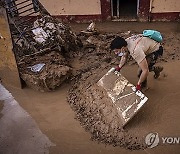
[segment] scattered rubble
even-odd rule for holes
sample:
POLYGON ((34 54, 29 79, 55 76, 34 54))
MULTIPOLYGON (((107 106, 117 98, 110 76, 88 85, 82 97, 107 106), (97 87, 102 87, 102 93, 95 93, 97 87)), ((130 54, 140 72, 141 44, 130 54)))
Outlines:
POLYGON ((76 50, 79 46, 81 42, 75 34, 70 30, 69 26, 65 25, 48 15, 45 15, 35 20, 31 26, 31 30, 26 31, 24 34, 28 41, 24 40, 23 38, 17 39, 14 49, 21 78, 25 81, 27 85, 37 90, 44 91, 49 91, 53 90, 60 85, 63 81, 69 77, 71 70, 66 59, 70 52, 76 50), (34 72, 28 69, 34 65, 40 64, 42 63, 45 65, 40 72, 34 72))

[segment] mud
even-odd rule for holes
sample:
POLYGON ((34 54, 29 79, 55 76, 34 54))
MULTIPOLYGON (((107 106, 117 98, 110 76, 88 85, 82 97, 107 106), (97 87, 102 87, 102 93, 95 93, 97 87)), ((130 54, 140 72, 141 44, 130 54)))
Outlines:
MULTIPOLYGON (((160 142, 158 146, 152 149, 136 150, 131 151, 118 146, 114 147, 97 141, 91 141, 90 139, 91 133, 80 126, 79 120, 74 119, 75 114, 67 102, 66 97, 68 96, 67 91, 72 88, 70 84, 64 84, 55 91, 42 93, 27 87, 24 89, 20 89, 12 87, 8 87, 12 94, 16 99, 19 104, 28 112, 37 123, 43 133, 47 135, 48 137, 56 146, 50 148, 50 153, 54 154, 58 153, 71 154, 71 153, 78 154, 83 154, 85 153, 90 154, 94 153, 99 154, 107 154, 111 153, 116 154, 122 153, 123 154, 143 154, 152 153, 167 154, 171 153, 175 154, 179 154, 179 144, 173 145, 165 145, 160 142)), ((179 136, 180 132, 180 120, 179 108, 180 106, 179 101, 180 97, 179 89, 180 81, 178 80, 180 77, 180 73, 174 73, 179 71, 180 61, 174 61, 176 62, 162 63, 160 64, 164 66, 164 73, 162 74, 167 74, 167 77, 161 76, 158 80, 154 80, 152 74, 150 74, 148 81, 150 88, 146 93, 149 99, 147 103, 137 114, 125 127, 123 132, 141 141, 145 139, 145 136, 151 132, 157 132, 161 136, 179 136)), ((137 80, 136 76, 137 66, 133 65, 130 66, 126 65, 122 72, 128 80, 134 84, 136 84, 137 80)), ((79 64, 75 65, 79 67, 79 64)))
MULTIPOLYGON (((65 85, 51 93, 39 93, 28 88, 23 89, 9 88, 22 107, 30 113, 37 122, 41 129, 57 146, 51 149, 51 153, 113 153, 135 153, 137 152, 124 150, 123 148, 130 149, 145 149, 137 151, 139 153, 159 153, 168 154, 170 153, 179 154, 179 145, 161 145, 153 149, 147 149, 144 143, 144 139, 147 134, 151 132, 157 132, 162 136, 179 136, 180 132, 179 113, 179 87, 180 83, 178 79, 180 78, 179 73, 180 61, 178 61, 180 52, 178 39, 180 35, 177 24, 165 23, 143 23, 110 23, 98 23, 97 27, 101 30, 100 35, 95 35, 90 37, 79 34, 80 30, 84 29, 89 25, 72 25, 72 29, 77 31, 77 35, 83 40, 84 47, 81 51, 71 52, 67 60, 72 68, 72 74, 70 80, 70 85, 65 85), (113 66, 118 64, 119 59, 109 52, 109 43, 116 35, 120 35, 124 37, 129 37, 125 33, 131 29, 131 34, 136 33, 140 33, 144 29, 154 29, 154 27, 163 33, 165 53, 163 58, 158 63, 164 66, 164 71, 158 80, 154 80, 152 75, 149 76, 148 83, 151 89, 145 93, 149 99, 147 104, 127 125, 124 130, 118 126, 119 122, 117 113, 112 106, 108 103, 108 99, 101 88, 97 87, 96 82, 113 66), (69 104, 75 112, 72 112, 65 99, 67 95, 69 104), (89 134, 91 134, 91 138, 97 142, 89 142, 89 134), (78 121, 80 122, 87 132, 87 133, 80 127, 78 121), (116 148, 109 146, 104 147, 104 144, 116 146, 116 148), (73 119, 75 113, 77 121, 73 119), (69 89, 68 94, 65 92, 69 89)), ((136 74, 137 67, 131 59, 122 72, 131 83, 136 84, 137 81, 136 74)))
POLYGON ((96 84, 101 75, 93 74, 92 72, 91 77, 80 78, 84 81, 74 84, 71 91, 70 89, 69 96, 69 100, 68 100, 71 106, 76 113, 76 117, 80 122, 83 127, 92 134, 92 139, 106 144, 111 144, 114 146, 118 146, 125 147, 125 148, 133 150, 138 149, 142 149, 146 147, 143 143, 143 141, 141 141, 135 137, 131 135, 122 129, 121 125, 122 125, 121 117, 119 116, 116 108, 114 107, 104 91, 99 87, 96 84))
POLYGON ((31 153, 48 153, 48 148, 54 144, 48 139, 46 135, 45 135, 40 131, 38 126, 36 123, 28 113, 23 109, 20 106, 9 92, 0 84, 0 101, 3 101, 4 106, 1 112, 3 115, 1 119, 0 120, 0 153, 17 153, 21 154, 22 153, 26 153, 27 151, 31 151, 31 153))
POLYGON ((30 57, 24 57, 23 60, 19 61, 19 69, 21 73, 21 76, 28 86, 36 90, 38 90, 42 92, 47 91, 51 91, 62 84, 64 80, 66 80, 70 74, 71 70, 70 67, 67 66, 67 62, 64 57, 57 52, 53 51, 49 52, 51 53, 46 53, 46 55, 42 55, 30 57), (32 72, 30 69, 30 67, 36 64, 38 64, 41 63, 45 64, 45 65, 40 72, 32 72))
POLYGON ((45 91, 50 91, 61 85, 63 81, 69 77, 70 73, 70 69, 67 62, 66 57, 70 51, 73 51, 78 48, 78 39, 76 35, 72 32, 68 25, 66 25, 49 15, 43 14, 38 15, 40 16, 35 17, 25 24, 19 25, 15 21, 19 20, 23 23, 27 19, 24 19, 18 16, 13 19, 9 16, 8 17, 10 21, 12 20, 14 24, 9 24, 10 29, 13 42, 13 50, 16 59, 17 65, 22 82, 34 89, 42 92, 45 91), (46 65, 42 68, 42 72, 36 70, 34 74, 29 68, 40 64, 46 65))
MULTIPOLYGON (((92 137, 92 139, 106 144, 110 144, 114 146, 120 146, 132 150, 143 149, 146 147, 143 141, 135 137, 123 130, 121 126, 122 124, 121 118, 118 114, 116 108, 112 105, 111 101, 103 90, 103 89, 97 86, 96 84, 98 81, 104 74, 107 70, 106 68, 95 68, 93 66, 93 70, 88 70, 87 72, 83 73, 76 83, 73 84, 72 88, 69 92, 68 101, 70 104, 72 108, 76 113, 76 118, 80 121, 81 125, 85 128, 85 130, 91 133, 92 137)), ((99 67, 100 63, 99 63, 98 67, 99 67)))
MULTIPOLYGON (((80 37, 84 45, 84 48, 80 54, 79 52, 79 56, 76 56, 76 62, 81 65, 77 65, 81 68, 74 72, 72 87, 69 92, 68 101, 73 109, 76 113, 76 117, 80 122, 86 131, 90 132, 93 140, 107 144, 123 147, 132 150, 145 149, 144 138, 135 136, 134 134, 122 129, 121 124, 121 120, 117 112, 110 102, 104 91, 99 87, 96 84, 101 77, 106 73, 108 69, 114 65, 118 64, 119 59, 112 54, 109 50, 109 45, 112 39, 116 37, 117 35, 126 38, 130 36, 142 32, 135 31, 127 32, 119 31, 115 33, 113 32, 108 33, 106 32, 102 32, 98 34, 90 36, 85 36, 80 33, 78 36, 80 37)), ((159 63, 166 62, 177 59, 178 61, 180 54, 178 40, 179 42, 180 34, 170 33, 164 35, 164 56, 158 61, 159 63)), ((130 56, 129 58, 128 65, 134 65, 135 63, 130 56)), ((166 77, 165 73, 162 77, 166 77)))

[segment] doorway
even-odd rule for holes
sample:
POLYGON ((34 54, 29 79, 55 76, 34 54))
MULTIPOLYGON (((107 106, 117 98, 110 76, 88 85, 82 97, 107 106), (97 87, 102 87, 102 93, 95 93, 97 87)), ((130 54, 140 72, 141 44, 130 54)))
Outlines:
POLYGON ((139 0, 111 0, 111 4, 112 16, 113 19, 130 20, 136 20, 137 18, 137 10, 139 2, 139 0))

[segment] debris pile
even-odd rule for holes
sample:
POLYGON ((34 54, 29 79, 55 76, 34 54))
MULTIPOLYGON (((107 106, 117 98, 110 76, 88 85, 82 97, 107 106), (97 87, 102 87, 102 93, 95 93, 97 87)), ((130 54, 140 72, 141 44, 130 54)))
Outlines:
POLYGON ((21 78, 25 81, 28 86, 40 91, 44 92, 45 91, 49 91, 53 90, 57 87, 60 86, 63 81, 69 77, 71 70, 71 69, 68 65, 67 67, 67 62, 63 56, 59 53, 55 51, 51 51, 51 52, 41 56, 42 55, 37 55, 30 57, 25 57, 19 61, 19 69, 21 73, 21 78), (37 66, 42 66, 38 68, 37 66))
POLYGON ((60 85, 63 81, 69 77, 71 69, 68 64, 67 60, 65 59, 69 54, 69 52, 77 49, 80 43, 80 42, 76 35, 72 32, 68 26, 60 22, 48 15, 46 15, 34 21, 30 28, 32 30, 28 30, 23 34, 26 39, 21 38, 17 38, 16 44, 14 48, 15 53, 20 74, 20 77, 25 81, 27 85, 37 90, 44 91, 49 91, 54 89, 60 85), (45 65, 37 72, 32 71, 32 67, 42 63, 45 65))

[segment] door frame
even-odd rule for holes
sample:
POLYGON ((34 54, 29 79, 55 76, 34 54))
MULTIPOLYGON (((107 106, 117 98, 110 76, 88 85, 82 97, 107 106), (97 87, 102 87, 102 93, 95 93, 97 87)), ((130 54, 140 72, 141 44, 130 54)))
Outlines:
MULTIPOLYGON (((113 16, 113 11, 114 13, 113 8, 113 0, 111 0, 111 14, 112 18, 115 18, 120 19, 120 15, 119 12, 120 6, 119 8, 120 5, 119 0, 117 0, 117 9, 116 7, 117 11, 117 16, 113 16)), ((137 11, 136 14, 138 18, 139 10, 139 4, 140 0, 137 0, 137 7, 136 5, 137 9, 137 11)))

